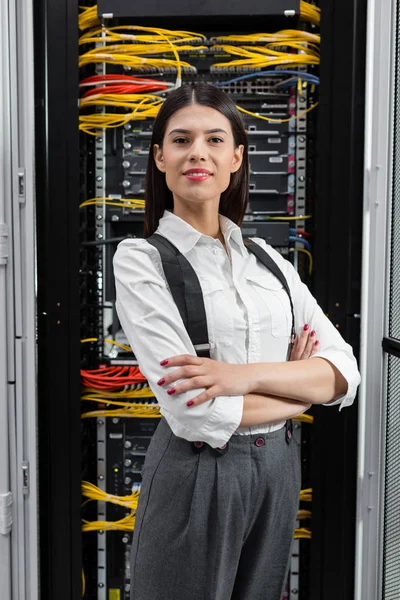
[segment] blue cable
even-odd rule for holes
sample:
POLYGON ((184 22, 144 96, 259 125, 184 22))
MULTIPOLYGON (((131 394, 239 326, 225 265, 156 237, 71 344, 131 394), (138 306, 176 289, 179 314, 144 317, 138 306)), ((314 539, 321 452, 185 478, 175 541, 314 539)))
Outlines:
POLYGON ((292 75, 297 76, 304 79, 307 79, 314 83, 319 83, 319 79, 316 75, 309 73, 305 73, 297 71, 291 70, 269 70, 247 74, 233 79, 226 82, 218 82, 214 84, 218 86, 224 85, 257 76, 274 75, 292 75))
MULTIPOLYGON (((274 87, 281 89, 283 89, 291 87, 296 84, 294 83, 296 82, 290 81, 288 82, 283 82, 280 84, 278 84, 274 87)), ((310 81, 308 82, 314 85, 319 85, 319 80, 318 82, 314 81, 310 81)))
POLYGON ((289 241, 298 243, 302 243, 307 250, 310 250, 311 248, 310 243, 306 240, 303 238, 302 238, 295 236, 290 235, 289 237, 289 241))
POLYGON ((307 80, 311 83, 319 84, 319 78, 311 73, 305 73, 297 71, 291 70, 267 70, 244 75, 235 78, 225 82, 215 82, 214 85, 219 86, 229 85, 228 84, 258 76, 288 75, 292 75, 297 76, 301 79, 307 80))

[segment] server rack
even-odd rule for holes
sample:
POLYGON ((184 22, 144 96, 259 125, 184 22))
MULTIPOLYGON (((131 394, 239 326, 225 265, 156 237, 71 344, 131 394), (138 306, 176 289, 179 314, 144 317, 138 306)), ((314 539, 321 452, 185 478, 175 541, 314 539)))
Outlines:
MULTIPOLYGON (((79 195, 79 175, 77 117, 78 56, 77 31, 78 7, 74 3, 61 0, 44 1, 36 5, 35 28, 37 136, 38 244, 38 304, 40 422, 39 426, 41 485, 41 573, 43 598, 77 598, 81 592, 80 482, 81 478, 80 451, 76 442, 81 433, 79 398, 79 265, 79 220, 76 201, 79 195), (51 348, 57 343, 57 357, 51 348)), ((339 190, 355 188, 358 192, 348 204, 343 194, 340 225, 356 218, 361 202, 362 165, 359 158, 362 154, 362 134, 355 143, 352 133, 362 130, 363 116, 362 110, 365 4, 352 2, 348 27, 343 31, 340 15, 349 5, 321 2, 322 14, 327 15, 321 25, 324 30, 321 72, 323 101, 319 117, 319 145, 317 173, 320 198, 330 193, 327 185, 332 179, 334 161, 340 162, 343 148, 349 148, 350 167, 344 174, 339 190), (353 74, 342 88, 341 101, 337 107, 328 84, 335 72, 339 82, 341 69, 353 74), (340 51, 334 45, 339 28, 342 34, 340 51)), ((312 454, 322 456, 325 448, 341 445, 340 464, 346 466, 346 477, 343 482, 341 503, 335 511, 336 519, 351 524, 341 537, 335 526, 328 533, 320 518, 314 519, 310 569, 311 599, 336 597, 351 598, 352 545, 354 538, 354 515, 355 493, 353 476, 355 467, 356 411, 352 408, 344 419, 323 408, 316 416, 317 425, 312 454), (345 590, 337 574, 342 566, 350 573, 345 590), (338 556, 344 557, 341 565, 337 563, 338 556), (354 437, 346 436, 349 427, 354 437)), ((355 223, 356 238, 352 261, 331 261, 328 240, 334 236, 335 212, 333 203, 323 203, 318 209, 316 247, 318 256, 315 294, 323 307, 334 301, 337 283, 347 279, 340 303, 344 307, 349 297, 352 301, 351 314, 358 314, 360 257, 359 239, 360 223, 355 223), (338 263, 346 267, 346 277, 337 267, 338 263), (324 238, 324 226, 330 229, 330 237, 324 238)), ((314 511, 323 506, 336 487, 336 467, 333 460, 326 463, 314 461, 314 511), (333 474, 325 479, 323 472, 333 474)), ((356 319, 329 307, 330 314, 337 316, 342 332, 356 349, 358 339, 356 319)), ((341 229, 348 237, 355 229, 349 225, 341 229)), ((343 248, 342 254, 347 260, 347 253, 343 248)))

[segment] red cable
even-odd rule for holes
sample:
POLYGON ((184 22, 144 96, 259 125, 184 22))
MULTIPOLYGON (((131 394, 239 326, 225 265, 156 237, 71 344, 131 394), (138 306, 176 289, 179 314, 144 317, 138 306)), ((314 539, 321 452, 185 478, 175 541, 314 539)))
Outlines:
POLYGON ((149 83, 166 85, 164 86, 168 87, 166 83, 159 80, 148 79, 143 77, 136 77, 120 74, 106 74, 104 75, 96 75, 88 77, 80 81, 80 85, 111 81, 119 81, 123 80, 134 83, 139 83, 145 81, 149 83))
POLYGON ((92 370, 81 370, 82 385, 84 386, 102 390, 111 390, 134 384, 146 382, 146 379, 138 367, 122 366, 116 366, 114 367, 108 367, 92 370))
POLYGON ((105 94, 123 94, 138 93, 156 90, 165 90, 167 86, 150 84, 151 85, 132 85, 134 84, 126 85, 116 85, 105 85, 101 87, 97 87, 93 89, 86 91, 81 97, 83 98, 98 94, 98 93, 105 94))

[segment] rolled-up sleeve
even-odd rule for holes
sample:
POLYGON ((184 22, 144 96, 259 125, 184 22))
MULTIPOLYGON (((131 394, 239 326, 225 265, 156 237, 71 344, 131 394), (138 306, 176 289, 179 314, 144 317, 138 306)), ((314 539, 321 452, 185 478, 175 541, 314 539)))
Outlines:
POLYGON ((136 239, 120 242, 114 257, 113 262, 116 290, 116 309, 122 327, 140 367, 160 405, 160 411, 167 421, 175 435, 190 441, 202 440, 215 448, 225 444, 239 426, 243 411, 243 396, 220 396, 208 402, 188 408, 185 403, 203 392, 204 388, 189 391, 172 397, 167 394, 166 389, 157 385, 157 381, 162 377, 166 369, 160 366, 160 361, 169 356, 185 354, 197 355, 163 275, 160 257, 156 249, 145 240, 136 239))
POLYGON ((311 358, 324 358, 337 368, 347 382, 347 392, 343 395, 337 397, 329 403, 323 404, 325 406, 339 405, 339 410, 352 404, 355 398, 360 381, 360 376, 355 358, 351 346, 347 344, 328 318, 324 315, 320 307, 316 305, 315 309, 309 317, 310 326, 316 331, 320 342, 320 351, 311 358))
POLYGON ((309 324, 310 328, 315 330, 319 344, 319 351, 311 358, 323 358, 335 366, 347 382, 347 390, 345 394, 335 398, 324 406, 340 405, 339 410, 352 404, 355 398, 360 380, 360 373, 351 347, 343 338, 338 330, 324 313, 307 287, 302 281, 291 263, 264 242, 257 240, 267 251, 281 269, 287 280, 291 293, 294 306, 297 334, 301 334, 301 327, 305 324, 309 324))

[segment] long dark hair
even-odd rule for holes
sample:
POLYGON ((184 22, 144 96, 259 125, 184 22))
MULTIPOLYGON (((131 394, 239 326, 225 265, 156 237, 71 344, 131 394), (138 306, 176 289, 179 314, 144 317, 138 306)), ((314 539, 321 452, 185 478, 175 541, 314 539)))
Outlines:
POLYGON ((244 145, 243 160, 241 166, 237 172, 232 173, 229 186, 221 195, 219 209, 219 213, 227 217, 237 224, 241 224, 248 203, 249 185, 248 144, 243 121, 241 115, 229 95, 212 85, 205 83, 197 83, 189 85, 185 85, 170 93, 160 110, 154 124, 146 175, 145 192, 145 216, 144 237, 150 236, 157 228, 165 209, 173 210, 173 196, 166 184, 165 175, 157 168, 153 154, 153 145, 157 144, 162 147, 164 137, 168 121, 177 111, 191 104, 197 104, 213 108, 225 116, 231 123, 235 147, 244 145))

